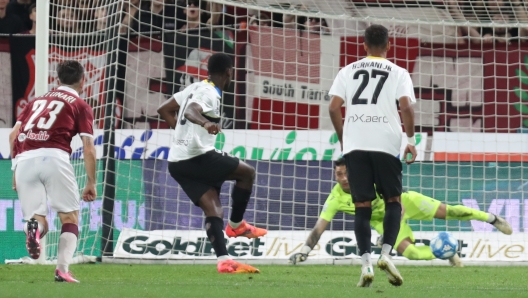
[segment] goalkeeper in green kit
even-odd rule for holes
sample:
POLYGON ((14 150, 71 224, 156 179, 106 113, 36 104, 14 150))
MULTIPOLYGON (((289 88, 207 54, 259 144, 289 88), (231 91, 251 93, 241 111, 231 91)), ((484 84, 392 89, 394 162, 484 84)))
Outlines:
MULTIPOLYGON (((406 221, 410 219, 419 220, 431 220, 435 218, 449 220, 477 220, 491 224, 504 234, 510 235, 512 231, 510 224, 500 216, 473 209, 462 205, 453 206, 444 204, 439 201, 416 192, 408 191, 402 193, 401 198, 403 209, 401 227, 394 247, 401 254, 410 260, 431 260, 436 258, 433 254, 429 246, 415 246, 413 233, 406 221)), ((300 252, 290 256, 289 263, 296 264, 306 260, 310 252, 317 243, 326 228, 335 215, 339 211, 354 215, 355 209, 349 187, 344 159, 341 158, 335 162, 335 177, 338 182, 332 190, 324 205, 319 218, 300 252)), ((385 212, 385 202, 378 196, 372 203, 372 215, 370 224, 379 234, 383 236, 383 220, 385 212)), ((458 254, 448 260, 452 266, 461 267, 463 266, 458 254)))

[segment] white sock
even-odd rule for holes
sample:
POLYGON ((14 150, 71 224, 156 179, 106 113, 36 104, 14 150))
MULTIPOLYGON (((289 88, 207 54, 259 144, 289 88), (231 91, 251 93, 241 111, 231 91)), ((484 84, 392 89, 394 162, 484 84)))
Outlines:
POLYGON ((229 260, 232 258, 228 255, 225 255, 217 257, 217 261, 219 262, 227 260, 229 260))
POLYGON ((372 262, 371 264, 371 257, 370 253, 364 253, 361 257, 362 261, 362 265, 365 266, 371 266, 372 262))
POLYGON ((239 227, 242 222, 243 221, 236 223, 232 221, 230 219, 228 222, 231 227, 235 229, 239 227))
POLYGON ((58 249, 57 269, 64 273, 69 272, 69 265, 72 261, 77 245, 77 236, 74 234, 69 232, 65 232, 60 235, 58 249))
POLYGON ((308 254, 310 253, 312 249, 309 246, 305 245, 302 247, 300 252, 304 254, 308 254))
POLYGON ((495 222, 496 216, 490 213, 488 213, 488 218, 486 222, 488 223, 492 223, 494 220, 495 222))
POLYGON ((388 244, 383 244, 381 254, 388 255, 390 255, 391 249, 392 251, 392 246, 388 244))

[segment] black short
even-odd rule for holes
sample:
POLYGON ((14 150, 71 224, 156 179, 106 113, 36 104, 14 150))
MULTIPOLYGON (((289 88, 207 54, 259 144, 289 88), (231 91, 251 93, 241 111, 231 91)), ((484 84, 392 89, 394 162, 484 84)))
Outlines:
POLYGON ((178 183, 193 202, 197 207, 200 199, 209 189, 214 188, 219 192, 222 185, 231 173, 232 174, 239 165, 239 159, 226 153, 221 151, 212 150, 190 159, 176 162, 169 162, 168 169, 170 174, 178 183))
POLYGON ((347 168, 348 180, 354 202, 365 202, 374 200, 376 197, 376 192, 385 200, 393 197, 400 196, 402 192, 402 163, 398 158, 383 152, 355 150, 344 155, 347 168))

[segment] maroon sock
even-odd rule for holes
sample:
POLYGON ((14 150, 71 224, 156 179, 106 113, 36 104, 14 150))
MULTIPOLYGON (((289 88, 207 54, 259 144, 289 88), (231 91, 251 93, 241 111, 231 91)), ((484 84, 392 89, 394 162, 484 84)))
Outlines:
POLYGON ((62 225, 61 234, 66 232, 73 233, 77 238, 78 236, 78 225, 71 223, 66 223, 62 225))

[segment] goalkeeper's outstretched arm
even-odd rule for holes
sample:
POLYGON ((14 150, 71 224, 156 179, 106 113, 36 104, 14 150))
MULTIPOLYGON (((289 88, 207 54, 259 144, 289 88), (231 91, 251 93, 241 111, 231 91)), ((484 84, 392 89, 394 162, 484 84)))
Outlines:
POLYGON ((310 252, 318 242, 321 236, 326 229, 329 223, 330 222, 322 218, 319 218, 307 239, 304 246, 301 248, 301 252, 293 254, 290 258, 289 261, 290 264, 296 264, 299 262, 303 262, 307 259, 310 252))

